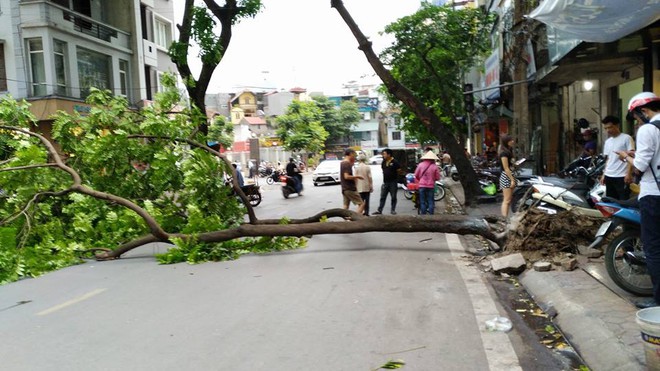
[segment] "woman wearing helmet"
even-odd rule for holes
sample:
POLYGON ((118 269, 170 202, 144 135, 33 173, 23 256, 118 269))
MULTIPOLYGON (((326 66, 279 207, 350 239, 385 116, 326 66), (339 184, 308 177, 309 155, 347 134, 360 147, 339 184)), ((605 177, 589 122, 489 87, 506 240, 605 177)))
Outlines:
POLYGON ((633 165, 637 173, 643 173, 640 183, 639 204, 641 216, 641 237, 648 269, 651 276, 653 287, 653 300, 636 303, 638 307, 645 307, 656 306, 660 304, 660 230, 658 226, 660 222, 660 98, 653 93, 644 92, 634 96, 630 101, 628 107, 629 114, 641 125, 637 133, 637 149, 635 153, 623 151, 618 151, 619 158, 623 161, 633 165))

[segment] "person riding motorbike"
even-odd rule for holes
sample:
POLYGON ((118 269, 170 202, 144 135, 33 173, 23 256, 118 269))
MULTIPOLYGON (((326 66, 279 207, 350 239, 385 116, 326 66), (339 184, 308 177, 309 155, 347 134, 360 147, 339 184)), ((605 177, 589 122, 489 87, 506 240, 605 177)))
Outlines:
POLYGON ((289 162, 286 167, 286 175, 293 178, 295 180, 296 184, 295 188, 297 193, 298 193, 299 195, 302 190, 302 175, 300 174, 300 170, 296 164, 294 158, 290 157, 289 162))

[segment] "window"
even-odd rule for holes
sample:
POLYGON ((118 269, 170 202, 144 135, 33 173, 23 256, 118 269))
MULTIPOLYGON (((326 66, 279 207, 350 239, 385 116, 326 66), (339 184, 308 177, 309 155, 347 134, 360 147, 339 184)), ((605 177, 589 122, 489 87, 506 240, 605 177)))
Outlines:
POLYGON ((119 94, 125 97, 128 97, 128 62, 120 59, 119 62, 119 83, 120 85, 119 94))
POLYGON ((164 72, 158 71, 157 74, 158 82, 157 87, 157 91, 158 93, 162 93, 165 92, 165 88, 162 82, 162 77, 163 79, 164 72))
POLYGON ((0 44, 0 91, 7 91, 8 87, 7 88, 6 70, 5 59, 4 48, 5 44, 1 43, 0 44))
POLYGON ((401 132, 399 131, 393 131, 392 134, 392 140, 401 140, 401 132))
POLYGON ((154 28, 154 43, 159 46, 166 49, 169 47, 172 41, 171 23, 161 19, 155 17, 154 28))
POLYGON ((54 40, 53 46, 55 74, 55 93, 59 95, 66 96, 67 94, 66 61, 66 43, 58 40, 54 40))
POLYGON ((43 96, 47 95, 45 72, 45 65, 44 58, 43 43, 41 38, 36 38, 27 40, 30 63, 31 82, 32 92, 32 96, 43 96))
POLYGON ((111 65, 109 56, 79 47, 77 49, 77 59, 81 98, 86 98, 89 94, 90 88, 94 87, 100 89, 110 89, 112 85, 111 82, 111 65))

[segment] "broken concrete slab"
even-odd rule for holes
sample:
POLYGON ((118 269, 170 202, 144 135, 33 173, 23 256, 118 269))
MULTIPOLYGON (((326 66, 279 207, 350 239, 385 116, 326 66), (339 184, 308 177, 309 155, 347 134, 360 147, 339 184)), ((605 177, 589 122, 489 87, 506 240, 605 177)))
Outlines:
POLYGON ((552 264, 549 262, 540 261, 535 263, 534 264, 533 266, 534 270, 541 272, 550 271, 552 268, 552 264))
POLYGON ((600 250, 592 248, 590 248, 587 246, 578 246, 578 250, 579 254, 585 256, 589 258, 597 258, 601 256, 602 256, 603 252, 600 250))
POLYGON ((572 271, 574 270, 578 267, 578 263, 577 259, 573 258, 570 258, 563 260, 561 263, 562 268, 566 271, 572 271))
POLYGON ((512 254, 499 258, 491 260, 491 265, 494 272, 499 273, 514 274, 518 274, 522 272, 526 269, 526 262, 522 254, 516 253, 517 254, 512 254))

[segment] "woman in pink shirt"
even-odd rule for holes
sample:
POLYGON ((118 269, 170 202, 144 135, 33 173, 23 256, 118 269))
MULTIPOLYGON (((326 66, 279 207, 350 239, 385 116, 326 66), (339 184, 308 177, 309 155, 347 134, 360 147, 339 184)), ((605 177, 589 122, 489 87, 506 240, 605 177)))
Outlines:
POLYGON ((432 151, 428 151, 425 155, 420 158, 421 162, 418 165, 414 173, 415 177, 418 181, 419 186, 420 208, 420 214, 425 215, 425 214, 434 215, 434 196, 435 182, 440 179, 440 172, 436 163, 439 159, 432 151))

